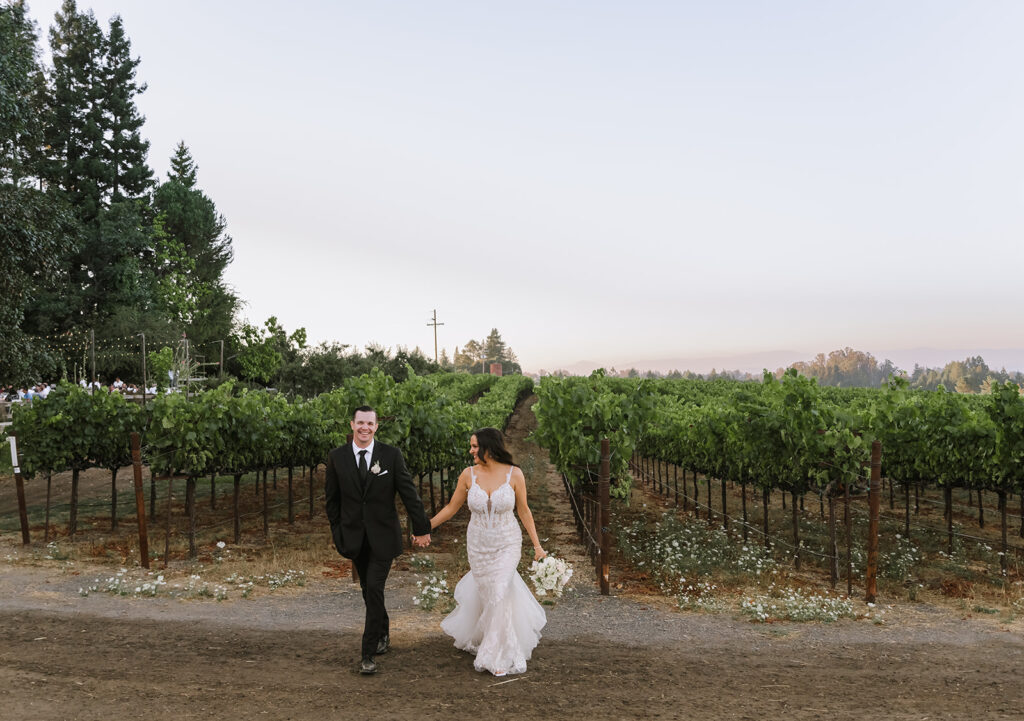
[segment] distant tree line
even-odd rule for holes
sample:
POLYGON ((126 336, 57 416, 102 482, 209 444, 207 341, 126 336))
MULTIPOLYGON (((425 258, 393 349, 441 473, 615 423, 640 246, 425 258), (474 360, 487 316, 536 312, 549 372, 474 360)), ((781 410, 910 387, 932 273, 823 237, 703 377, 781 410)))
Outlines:
MULTIPOLYGON (((961 393, 988 393, 992 383, 1010 381, 1020 384, 1024 379, 1023 373, 991 369, 980 356, 970 357, 962 361, 951 361, 941 368, 926 368, 916 364, 911 374, 905 373, 888 360, 879 363, 870 353, 844 348, 825 355, 819 353, 813 361, 796 363, 791 366, 803 374, 817 379, 821 385, 851 387, 878 387, 891 375, 905 375, 913 389, 936 390, 941 384, 946 390, 961 393)), ((779 369, 775 375, 780 376, 784 369, 779 369)))
MULTIPOLYGON (((880 363, 873 355, 847 347, 827 354, 819 353, 810 361, 793 363, 789 367, 806 376, 815 378, 822 386, 878 388, 892 375, 905 375, 913 389, 935 390, 941 385, 949 391, 960 393, 988 393, 992 383, 1010 381, 1024 385, 1024 372, 991 369, 980 356, 970 357, 962 361, 951 361, 941 368, 926 368, 915 364, 912 373, 905 373, 887 358, 880 363)), ((737 380, 760 380, 762 376, 736 370, 714 370, 705 374, 674 370, 668 373, 631 369, 617 374, 628 377, 704 379, 711 380, 723 378, 737 380)), ((786 369, 781 367, 774 372, 775 376, 781 378, 786 369)))

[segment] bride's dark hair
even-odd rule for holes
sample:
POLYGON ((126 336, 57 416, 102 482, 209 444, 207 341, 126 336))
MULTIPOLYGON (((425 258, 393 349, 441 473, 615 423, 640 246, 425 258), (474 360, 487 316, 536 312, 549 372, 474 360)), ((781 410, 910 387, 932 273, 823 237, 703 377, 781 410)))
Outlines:
POLYGON ((472 434, 476 436, 478 448, 478 457, 488 462, 495 461, 502 464, 515 465, 512 456, 505 446, 502 432, 492 427, 478 429, 472 434))

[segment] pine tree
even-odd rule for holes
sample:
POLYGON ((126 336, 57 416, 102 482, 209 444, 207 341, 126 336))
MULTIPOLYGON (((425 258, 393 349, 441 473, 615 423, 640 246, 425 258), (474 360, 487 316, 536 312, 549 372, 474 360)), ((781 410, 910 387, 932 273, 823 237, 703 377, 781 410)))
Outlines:
POLYGON ((130 41, 126 36, 120 15, 111 20, 109 33, 104 44, 105 53, 102 70, 102 105, 106 123, 105 144, 110 199, 113 203, 126 198, 135 199, 144 196, 153 185, 153 173, 145 161, 150 143, 141 137, 140 131, 146 119, 139 114, 135 101, 137 96, 146 90, 146 85, 137 83, 135 79, 136 70, 141 60, 132 58, 130 41))
POLYGON ((174 253, 168 254, 156 244, 156 252, 168 256, 180 252, 187 260, 188 267, 163 264, 164 271, 189 273, 192 297, 201 299, 190 315, 191 321, 190 336, 198 343, 211 342, 228 337, 231 332, 234 314, 239 304, 238 298, 228 288, 223 279, 223 272, 233 256, 231 237, 225 234, 226 223, 211 200, 197 186, 197 167, 185 143, 180 141, 171 159, 171 168, 166 182, 159 185, 154 193, 153 204, 163 234, 174 247, 174 253))
POLYGON ((101 208, 104 189, 108 184, 108 172, 105 166, 104 123, 102 104, 102 59, 104 47, 103 34, 92 13, 79 13, 74 0, 64 0, 49 34, 53 65, 44 134, 48 155, 44 170, 45 179, 50 185, 66 192, 70 203, 84 222, 89 223, 96 219, 101 208))
POLYGON ((231 237, 225 234, 226 223, 223 217, 219 215, 213 202, 196 187, 196 166, 185 144, 180 142, 171 161, 171 169, 167 181, 159 186, 154 195, 154 207, 163 217, 163 226, 166 233, 181 242, 187 253, 196 260, 196 271, 203 282, 210 284, 220 282, 224 270, 233 257, 231 237))
POLYGON ((493 328, 484 343, 483 351, 486 358, 489 362, 499 362, 502 366, 502 373, 505 375, 516 373, 521 373, 521 368, 515 355, 507 345, 496 328, 493 328))
POLYGON ((484 342, 484 355, 487 361, 494 362, 501 362, 506 360, 507 347, 500 334, 496 328, 492 328, 490 333, 484 342))
POLYGON ((184 141, 180 140, 170 161, 171 167, 169 178, 177 181, 190 190, 195 187, 197 180, 197 167, 184 141))
POLYGON ((37 173, 34 161, 42 142, 42 126, 39 112, 42 71, 38 61, 38 37, 35 24, 27 15, 24 2, 18 0, 0 7, 0 70, 0 181, 21 185, 37 173))

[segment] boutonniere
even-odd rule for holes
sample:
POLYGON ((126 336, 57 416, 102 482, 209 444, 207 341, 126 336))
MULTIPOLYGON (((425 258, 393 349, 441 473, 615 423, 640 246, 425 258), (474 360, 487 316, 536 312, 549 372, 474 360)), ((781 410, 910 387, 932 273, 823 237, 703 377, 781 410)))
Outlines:
POLYGON ((375 475, 381 475, 381 470, 379 462, 375 462, 369 470, 375 475))

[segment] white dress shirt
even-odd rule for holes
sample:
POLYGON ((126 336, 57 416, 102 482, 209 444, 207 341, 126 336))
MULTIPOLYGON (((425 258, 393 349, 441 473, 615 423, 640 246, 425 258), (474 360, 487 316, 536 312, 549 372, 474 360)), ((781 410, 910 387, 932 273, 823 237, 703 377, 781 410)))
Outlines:
POLYGON ((355 457, 356 468, 358 469, 359 465, 359 453, 365 450, 366 452, 366 460, 367 468, 368 470, 372 461, 374 444, 375 444, 375 440, 371 440, 371 443, 364 449, 357 446, 353 440, 352 446, 355 457))

